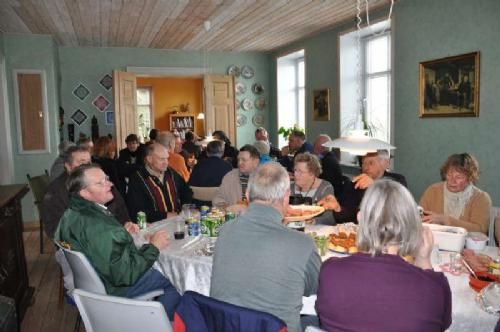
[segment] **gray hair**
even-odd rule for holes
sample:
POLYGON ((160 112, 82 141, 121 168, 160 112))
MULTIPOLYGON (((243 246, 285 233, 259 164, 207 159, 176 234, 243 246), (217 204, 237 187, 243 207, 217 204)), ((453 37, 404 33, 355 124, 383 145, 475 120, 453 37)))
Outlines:
POLYGON ((377 150, 377 154, 380 159, 383 160, 390 160, 390 154, 388 150, 377 150))
POLYGON ((159 133, 155 141, 170 150, 173 150, 175 147, 176 136, 172 133, 168 131, 164 131, 164 132, 159 133))
POLYGON ((252 173, 249 179, 247 191, 249 201, 259 200, 274 203, 282 201, 286 194, 290 189, 290 182, 288 173, 279 163, 273 162, 269 162, 258 167, 255 172, 252 173))
POLYGON ((269 154, 270 150, 270 146, 268 142, 264 141, 256 141, 253 145, 258 151, 261 155, 265 155, 269 154))
POLYGON ((79 195, 79 192, 88 186, 87 180, 85 175, 88 170, 93 169, 101 169, 100 165, 94 164, 85 164, 80 166, 79 166, 72 171, 68 178, 66 182, 66 187, 70 195, 79 195))
POLYGON ((223 141, 219 140, 212 140, 214 141, 210 141, 207 145, 206 152, 208 157, 215 156, 220 158, 223 156, 225 144, 223 141))
POLYGON ((396 244, 400 246, 398 254, 403 255, 413 255, 419 246, 422 227, 416 203, 411 194, 405 187, 395 181, 382 179, 377 181, 367 189, 361 202, 359 220, 359 229, 357 235, 357 245, 360 250, 369 253, 373 256, 381 255, 387 245, 396 244))
POLYGON ((72 164, 73 162, 75 152, 76 153, 89 153, 90 155, 90 152, 88 148, 83 146, 70 146, 65 152, 63 156, 64 160, 64 162, 68 164, 72 164))
POLYGON ((58 145, 58 151, 60 156, 64 156, 64 154, 69 147, 75 146, 77 145, 73 142, 69 141, 61 141, 58 145))

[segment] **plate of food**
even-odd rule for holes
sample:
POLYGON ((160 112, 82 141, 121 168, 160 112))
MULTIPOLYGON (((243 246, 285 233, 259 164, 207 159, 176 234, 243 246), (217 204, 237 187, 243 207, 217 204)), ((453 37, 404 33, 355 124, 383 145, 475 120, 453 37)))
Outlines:
POLYGON ((325 211, 324 207, 312 205, 289 205, 289 208, 284 219, 285 221, 290 222, 297 222, 311 219, 319 215, 325 211))
POLYGON ((350 254, 358 252, 356 245, 356 241, 358 226, 353 223, 347 223, 334 226, 333 234, 330 234, 327 246, 329 250, 338 253, 346 254, 350 254))

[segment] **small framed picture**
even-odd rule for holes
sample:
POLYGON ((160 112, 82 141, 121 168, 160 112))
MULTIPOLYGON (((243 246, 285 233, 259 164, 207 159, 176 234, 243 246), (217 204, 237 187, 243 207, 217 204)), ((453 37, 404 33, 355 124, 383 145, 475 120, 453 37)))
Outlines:
POLYGON ((114 123, 114 112, 112 111, 106 111, 105 114, 105 124, 109 126, 112 126, 114 123))
POLYGON ((313 91, 313 121, 330 121, 330 98, 329 89, 318 89, 313 91))
POLYGON ((431 61, 421 62, 419 66, 419 85, 420 89, 419 100, 419 117, 479 117, 479 52, 472 53, 465 54, 431 61))

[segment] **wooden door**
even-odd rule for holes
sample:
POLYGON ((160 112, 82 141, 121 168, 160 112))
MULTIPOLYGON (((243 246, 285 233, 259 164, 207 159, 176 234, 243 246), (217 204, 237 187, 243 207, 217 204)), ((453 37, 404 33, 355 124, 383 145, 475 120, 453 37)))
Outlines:
POLYGON ((211 133, 216 130, 223 130, 231 141, 234 146, 237 146, 236 137, 236 126, 235 122, 236 118, 235 111, 234 86, 234 77, 231 75, 206 75, 204 79, 205 103, 205 133, 211 133))
POLYGON ((137 135, 137 111, 136 107, 137 95, 136 93, 137 87, 135 74, 121 71, 113 71, 114 104, 115 135, 117 147, 118 149, 122 149, 126 147, 125 140, 126 136, 133 133, 137 135))

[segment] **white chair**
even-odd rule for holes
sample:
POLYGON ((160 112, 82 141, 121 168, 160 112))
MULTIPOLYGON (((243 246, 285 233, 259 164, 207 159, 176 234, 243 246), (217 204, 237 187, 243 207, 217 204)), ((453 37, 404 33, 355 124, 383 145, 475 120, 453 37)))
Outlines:
POLYGON ((496 246, 495 233, 495 224, 497 215, 500 213, 500 207, 491 207, 490 214, 490 221, 488 234, 489 236, 488 246, 496 246))
POLYGON ((211 202, 214 197, 215 197, 218 187, 200 187, 192 186, 190 187, 193 192, 193 198, 200 201, 207 201, 211 202))
POLYGON ((167 315, 161 303, 152 301, 141 301, 106 295, 96 294, 79 289, 75 289, 73 295, 83 321, 87 332, 110 332, 114 331, 127 332, 145 331, 152 332, 172 332, 172 327, 167 315))

